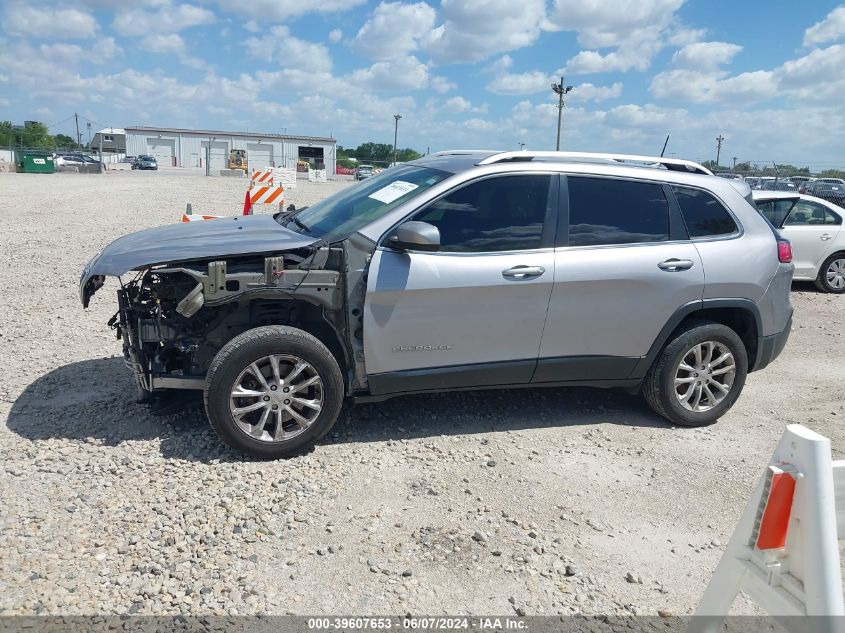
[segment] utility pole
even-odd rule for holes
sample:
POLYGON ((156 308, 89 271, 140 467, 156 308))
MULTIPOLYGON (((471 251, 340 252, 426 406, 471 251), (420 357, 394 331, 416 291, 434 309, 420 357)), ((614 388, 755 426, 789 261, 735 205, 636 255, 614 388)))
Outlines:
POLYGON ((732 159, 733 161, 733 171, 737 170, 736 169, 736 165, 738 157, 734 156, 732 159))
POLYGON ((403 117, 399 114, 394 114, 395 124, 395 129, 393 151, 393 163, 395 166, 397 159, 397 150, 398 128, 398 121, 403 117))
POLYGON ((717 143, 717 147, 716 166, 718 169, 719 165, 721 148, 725 139, 721 133, 716 139, 717 143))
POLYGON ((564 96, 572 90, 573 86, 568 86, 564 87, 564 77, 561 75, 560 83, 551 85, 553 90, 559 97, 559 102, 558 106, 559 110, 558 117, 557 130, 556 151, 560 151, 560 138, 562 119, 562 111, 565 106, 564 96))
POLYGON ((74 115, 76 123, 77 150, 81 144, 81 136, 79 130, 78 114, 76 112, 74 115))
POLYGON ((521 142, 517 144, 521 145, 520 146, 520 151, 524 150, 525 144, 526 143, 521 142))
POLYGON ((91 127, 92 125, 90 121, 85 125, 87 125, 89 141, 88 146, 90 151, 92 137, 91 136, 91 127))

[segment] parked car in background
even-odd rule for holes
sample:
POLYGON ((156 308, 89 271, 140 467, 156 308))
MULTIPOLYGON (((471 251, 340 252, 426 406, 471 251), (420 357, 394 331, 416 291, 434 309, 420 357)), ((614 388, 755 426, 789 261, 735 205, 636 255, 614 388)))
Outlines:
POLYGON ((120 163, 132 164, 135 162, 136 158, 135 156, 126 156, 118 161, 120 163))
POLYGON ((807 194, 823 199, 839 207, 845 207, 845 185, 824 181, 816 181, 811 188, 807 188, 807 194))
POLYGON ((132 169, 145 170, 157 170, 158 168, 156 159, 154 157, 147 155, 139 155, 136 159, 132 166, 132 169))
POLYGON ((118 289, 119 312, 112 320, 140 391, 149 398, 173 388, 203 390, 208 418, 222 440, 244 454, 266 459, 295 455, 315 443, 332 429, 345 397, 370 402, 410 393, 505 387, 585 385, 639 390, 656 413, 680 426, 710 425, 729 410, 742 392, 747 372, 765 368, 784 349, 791 327, 790 287, 793 270, 789 245, 754 208, 750 189, 743 182, 716 178, 700 164, 680 160, 605 154, 455 151, 435 154, 390 169, 301 210, 158 227, 125 236, 107 246, 87 264, 79 282, 84 307, 108 277, 139 271, 118 289))
POLYGON ((836 184, 845 186, 845 180, 844 180, 840 178, 819 178, 817 179, 819 182, 836 184))
POLYGON ((79 155, 69 154, 57 154, 54 160, 57 167, 72 166, 77 166, 84 165, 85 161, 79 155))
POLYGON ((716 172, 715 175, 727 179, 740 180, 744 180, 744 177, 740 174, 732 172, 716 172))
POLYGON ((798 186, 794 183, 788 180, 778 179, 765 181, 762 186, 762 190, 779 191, 793 191, 798 193, 798 186))
POLYGON ((845 232, 841 231, 845 210, 823 199, 807 195, 784 192, 755 191, 752 195, 760 212, 767 218, 783 237, 787 238, 792 244, 795 269, 795 279, 813 281, 820 290, 837 294, 845 292, 845 232))
POLYGON ((364 180, 373 176, 374 174, 374 167, 370 165, 359 165, 355 173, 355 179, 359 181, 364 180))

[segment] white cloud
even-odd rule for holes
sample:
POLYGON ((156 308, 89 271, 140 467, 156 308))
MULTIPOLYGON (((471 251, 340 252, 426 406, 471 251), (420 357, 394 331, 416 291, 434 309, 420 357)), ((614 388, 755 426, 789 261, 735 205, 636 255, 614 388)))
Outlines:
POLYGON ((587 49, 615 49, 606 53, 595 50, 585 50, 578 53, 567 62, 564 72, 579 74, 619 71, 625 72, 633 69, 643 71, 649 67, 653 58, 666 44, 669 39, 683 31, 683 39, 692 39, 701 35, 701 31, 691 31, 680 26, 676 13, 686 0, 620 0, 610 3, 599 0, 555 0, 544 27, 550 30, 576 31, 578 42, 587 49))
POLYGON ((343 36, 343 31, 338 28, 329 31, 328 38, 331 43, 336 43, 340 42, 343 36))
POLYGON ((620 97, 623 89, 623 84, 619 82, 614 83, 609 86, 596 86, 591 83, 587 82, 576 86, 571 93, 569 99, 576 102, 582 102, 595 101, 597 102, 620 97))
POLYGON ((495 54, 514 50, 533 44, 538 38, 545 15, 545 0, 524 0, 517 2, 510 0, 481 0, 473 3, 462 0, 441 0, 441 13, 445 19, 444 23, 433 30, 427 40, 426 49, 432 59, 440 63, 473 62, 483 60, 495 54))
POLYGON ((13 1, 6 4, 2 28, 8 33, 14 35, 27 36, 37 39, 76 38, 88 38, 95 35, 98 25, 93 15, 75 8, 59 9, 37 7, 28 2, 21 2, 13 1))
POLYGON ((368 68, 358 69, 352 72, 349 79, 352 84, 376 90, 423 90, 430 86, 432 78, 428 67, 413 56, 407 56, 388 61, 377 62, 368 68))
POLYGON ((188 54, 185 42, 180 35, 173 33, 168 34, 151 34, 142 39, 141 45, 144 50, 154 53, 161 54, 173 54, 183 64, 192 68, 201 69, 205 68, 205 63, 201 60, 188 54))
POLYGON ((497 77, 486 86, 486 90, 492 93, 502 95, 526 95, 540 92, 544 90, 549 89, 552 82, 551 76, 541 71, 531 71, 522 73, 505 73, 497 77))
POLYGON ((267 61, 276 61, 288 68, 298 68, 307 70, 311 72, 329 72, 332 67, 332 58, 325 44, 306 41, 292 36, 289 28, 285 26, 276 26, 271 28, 269 32, 261 37, 252 37, 247 39, 245 43, 248 53, 253 57, 267 61))
POLYGON ((358 32, 353 41, 353 47, 359 52, 376 60, 384 60, 407 54, 418 49, 422 40, 430 33, 434 25, 436 14, 435 10, 424 2, 409 4, 398 2, 381 2, 358 32))
POLYGON ((471 101, 460 96, 455 96, 445 101, 444 108, 451 113, 462 113, 466 112, 483 113, 487 111, 486 105, 478 106, 473 106, 471 101))
POLYGON ((677 67, 707 70, 714 69, 731 62, 736 55, 743 50, 742 46, 730 43, 713 41, 688 44, 673 54, 672 63, 677 67))
POLYGON ((123 50, 116 42, 115 37, 99 38, 93 48, 93 52, 91 58, 93 62, 98 64, 105 63, 118 56, 123 55, 123 50))
POLYGON ((5 106, 3 107, 10 106, 11 102, 8 98, 0 97, 0 106, 5 106))
POLYGON ((801 103, 835 100, 845 91, 845 78, 840 71, 845 65, 845 45, 836 44, 824 49, 816 49, 804 56, 787 62, 771 70, 759 70, 731 76, 725 71, 715 68, 670 70, 657 74, 651 82, 650 91, 654 97, 696 103, 743 103, 748 104, 767 101, 778 96, 801 103))
POLYGON ((364 0, 322 0, 318 2, 308 2, 301 0, 215 0, 222 11, 246 16, 254 20, 278 22, 310 13, 334 13, 348 11, 367 2, 364 0))
POLYGON ((216 18, 214 13, 204 8, 186 4, 182 4, 175 7, 169 6, 163 6, 155 11, 148 11, 141 9, 133 9, 116 13, 113 23, 114 29, 123 36, 138 36, 153 33, 175 33, 190 27, 213 23, 216 18))
POLYGON ((431 89, 440 94, 444 94, 458 87, 455 83, 442 76, 434 76, 430 78, 430 85, 431 89))
POLYGON ((835 41, 845 36, 845 6, 839 6, 833 10, 821 21, 806 29, 803 40, 804 46, 813 46, 830 42, 835 41))

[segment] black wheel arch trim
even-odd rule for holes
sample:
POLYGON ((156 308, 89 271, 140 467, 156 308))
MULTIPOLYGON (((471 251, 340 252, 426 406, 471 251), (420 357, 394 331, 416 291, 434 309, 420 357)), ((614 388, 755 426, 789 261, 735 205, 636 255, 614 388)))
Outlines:
MULTIPOLYGON (((743 298, 713 298, 693 301, 679 307, 665 324, 650 348, 647 356, 643 357, 634 369, 630 378, 643 378, 677 327, 688 317, 696 313, 710 309, 731 308, 737 308, 747 311, 753 316, 756 327, 756 350, 762 349, 763 336, 762 319, 759 308, 752 300, 743 298)), ((749 358, 749 372, 756 370, 757 359, 749 358)))

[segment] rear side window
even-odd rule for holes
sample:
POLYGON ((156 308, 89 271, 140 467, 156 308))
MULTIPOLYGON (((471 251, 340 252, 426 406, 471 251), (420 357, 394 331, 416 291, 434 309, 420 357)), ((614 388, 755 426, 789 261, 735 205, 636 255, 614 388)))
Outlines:
POLYGON ((730 214, 720 201, 711 194, 702 190, 675 186, 673 190, 685 220, 690 237, 695 238, 728 235, 738 232, 736 224, 730 214))
POLYGON ((824 224, 833 225, 837 225, 841 224, 841 218, 822 205, 817 203, 801 200, 795 204, 785 221, 783 225, 820 225, 824 224))
POLYGON ((777 199, 779 200, 757 201, 756 205, 760 213, 764 215, 775 228, 780 228, 796 201, 793 199, 777 199))
POLYGON ((610 179, 569 176, 568 181, 570 212, 569 246, 624 244, 665 241, 669 240, 669 207, 661 184, 610 179))

